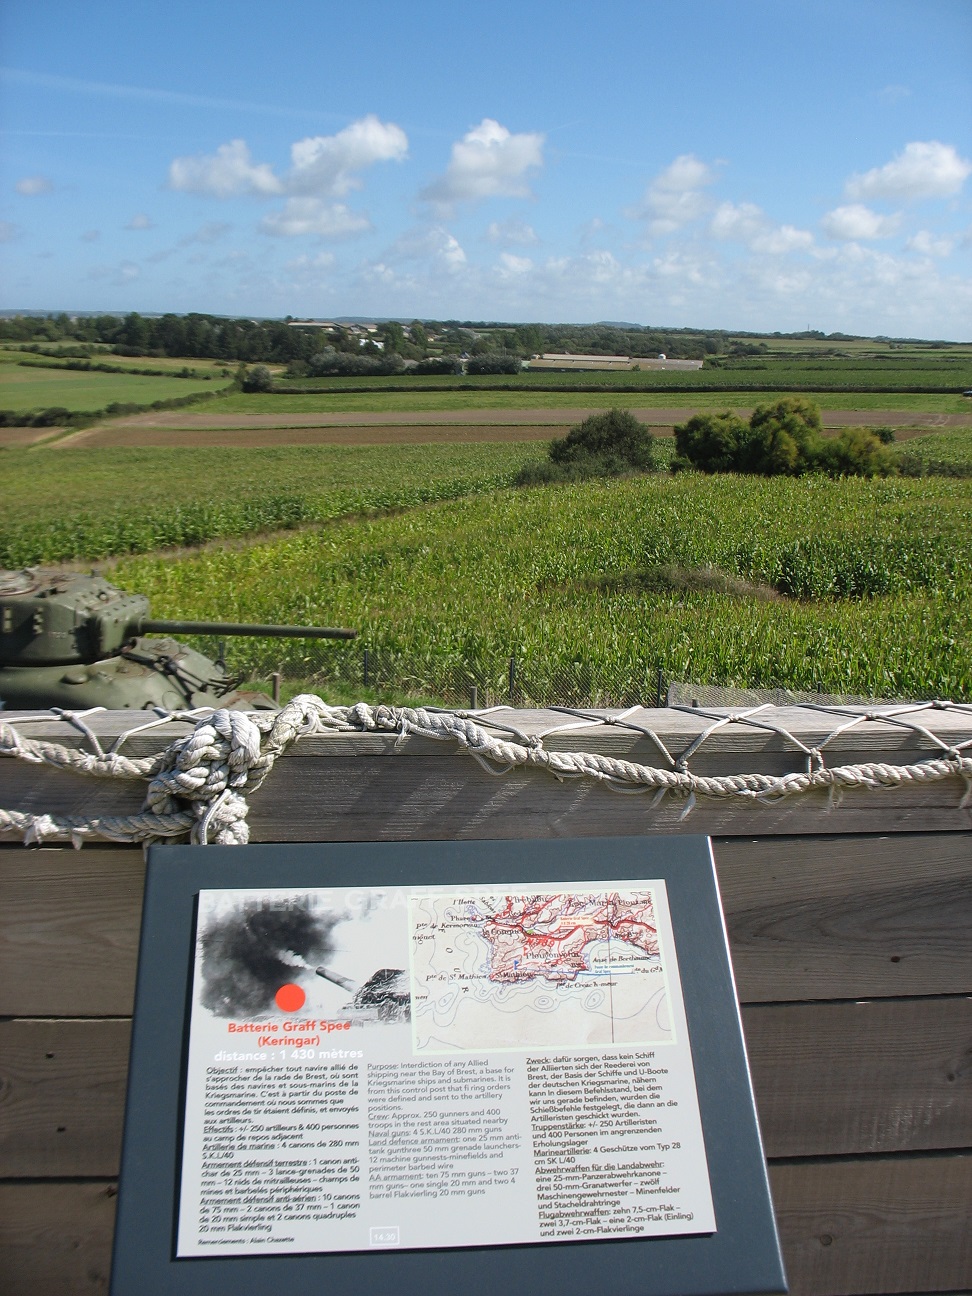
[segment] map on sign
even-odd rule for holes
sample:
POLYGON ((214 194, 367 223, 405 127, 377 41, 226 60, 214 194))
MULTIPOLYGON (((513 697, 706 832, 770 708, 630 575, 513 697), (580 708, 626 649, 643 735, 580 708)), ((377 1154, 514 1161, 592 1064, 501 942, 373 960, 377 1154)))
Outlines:
POLYGON ((664 954, 658 936, 654 890, 603 886, 596 890, 565 888, 538 893, 435 895, 413 898, 410 905, 411 974, 414 1045, 417 1052, 438 1052, 669 1043, 673 1038, 664 954))

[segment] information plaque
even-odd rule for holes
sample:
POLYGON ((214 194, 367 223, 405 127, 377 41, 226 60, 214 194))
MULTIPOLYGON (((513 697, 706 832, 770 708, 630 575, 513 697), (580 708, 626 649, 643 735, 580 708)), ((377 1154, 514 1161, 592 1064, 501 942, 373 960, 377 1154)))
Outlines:
POLYGON ((337 1292, 486 1292, 511 1283, 537 1294, 653 1293, 782 1292, 785 1287, 709 844, 703 837, 604 840, 154 848, 149 857, 112 1290, 117 1295, 280 1291, 290 1285, 337 1292))

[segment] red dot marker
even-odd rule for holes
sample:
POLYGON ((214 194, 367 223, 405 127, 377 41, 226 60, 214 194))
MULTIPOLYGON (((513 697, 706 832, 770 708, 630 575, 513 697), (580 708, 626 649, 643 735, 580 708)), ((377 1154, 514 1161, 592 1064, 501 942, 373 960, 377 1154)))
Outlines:
POLYGON ((306 994, 300 986, 294 983, 286 983, 279 988, 275 996, 275 1002, 281 1011, 290 1013, 295 1012, 304 1006, 306 999, 306 994))

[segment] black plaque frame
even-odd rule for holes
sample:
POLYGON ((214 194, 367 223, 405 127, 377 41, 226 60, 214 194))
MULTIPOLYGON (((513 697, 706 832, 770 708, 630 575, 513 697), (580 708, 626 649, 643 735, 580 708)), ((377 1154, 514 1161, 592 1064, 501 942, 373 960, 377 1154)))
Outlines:
POLYGON ((288 1292, 383 1296, 493 1296, 504 1289, 545 1296, 710 1296, 725 1293, 779 1293, 787 1289, 762 1150, 711 849, 706 837, 667 837, 515 841, 273 845, 241 847, 156 847, 149 850, 111 1290, 114 1296, 274 1296, 288 1292), (666 881, 692 1050, 717 1227, 714 1234, 432 1250, 407 1250, 279 1256, 174 1258, 174 1246, 197 893, 205 889, 238 888, 534 883, 662 878, 666 881))

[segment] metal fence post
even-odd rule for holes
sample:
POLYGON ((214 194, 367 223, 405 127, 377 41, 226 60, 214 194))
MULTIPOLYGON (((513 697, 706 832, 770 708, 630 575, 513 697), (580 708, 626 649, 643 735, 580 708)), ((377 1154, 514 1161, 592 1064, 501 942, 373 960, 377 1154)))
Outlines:
POLYGON ((363 686, 366 687, 369 685, 369 650, 364 648, 363 655, 363 686))
POLYGON ((663 689, 663 670, 660 666, 657 670, 656 691, 656 709, 661 709, 662 705, 663 689))
POLYGON ((508 687, 509 695, 511 702, 514 700, 514 694, 516 682, 516 660, 515 655, 511 655, 509 660, 508 687))

